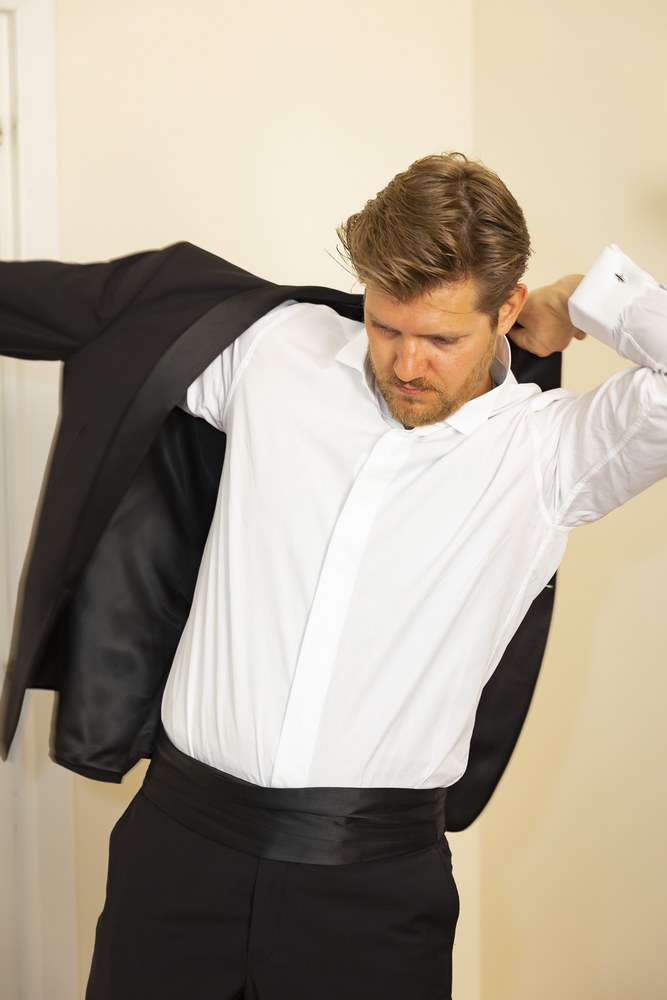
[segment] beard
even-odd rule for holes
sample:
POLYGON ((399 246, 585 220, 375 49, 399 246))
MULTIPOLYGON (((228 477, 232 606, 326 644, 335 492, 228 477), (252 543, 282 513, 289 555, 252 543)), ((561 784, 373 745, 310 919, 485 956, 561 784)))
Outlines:
POLYGON ((485 382, 490 382, 490 368, 495 355, 496 345, 496 336, 490 338, 488 349, 455 392, 447 392, 442 386, 428 380, 420 378, 405 382, 393 374, 379 374, 376 370, 369 352, 368 359, 377 385, 386 403, 391 416, 408 429, 440 422, 445 420, 467 402, 488 389, 484 389, 485 382), (429 391, 429 396, 412 398, 398 394, 395 389, 400 386, 408 386, 412 388, 429 391))

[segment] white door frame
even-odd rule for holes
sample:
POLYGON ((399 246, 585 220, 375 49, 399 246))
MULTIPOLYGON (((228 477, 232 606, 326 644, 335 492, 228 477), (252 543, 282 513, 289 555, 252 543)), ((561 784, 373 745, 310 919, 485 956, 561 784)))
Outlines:
MULTIPOLYGON (((6 943, 1 982, 3 994, 21 1000, 70 1000, 78 996, 76 913, 76 884, 72 776, 49 762, 46 754, 51 696, 41 693, 30 696, 10 758, 0 769, 1 800, 12 807, 3 818, 3 839, 10 844, 9 856, 0 858, 3 890, 8 900, 3 937, 6 943)), ((53 258, 59 256, 59 240, 55 73, 55 0, 0 0, 0 12, 9 15, 14 106, 12 121, 2 123, 12 147, 12 205, 14 218, 9 237, 11 255, 20 258, 53 258)), ((2 461, 6 471, 3 530, 8 564, 4 579, 13 603, 41 477, 42 466, 55 418, 58 373, 55 364, 25 364, 6 359, 1 374, 2 461)), ((6 633, 1 644, 6 653, 6 633)))

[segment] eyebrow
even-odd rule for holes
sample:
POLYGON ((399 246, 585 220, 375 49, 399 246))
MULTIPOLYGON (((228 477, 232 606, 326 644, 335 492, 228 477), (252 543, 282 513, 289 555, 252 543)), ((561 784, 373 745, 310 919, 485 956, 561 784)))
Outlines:
MULTIPOLYGON (((438 333, 437 332, 431 333, 417 334, 417 336, 423 336, 438 339, 453 339, 468 336, 471 331, 467 330, 454 331, 438 333)), ((392 333, 403 334, 402 330, 392 327, 375 316, 365 306, 364 311, 365 316, 375 325, 392 333)), ((466 314, 457 314, 461 316, 466 314)))

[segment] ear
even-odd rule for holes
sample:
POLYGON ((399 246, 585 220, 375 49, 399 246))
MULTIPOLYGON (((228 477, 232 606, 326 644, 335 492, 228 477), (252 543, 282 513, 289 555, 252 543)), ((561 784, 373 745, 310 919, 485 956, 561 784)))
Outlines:
POLYGON ((527 286, 523 284, 519 284, 512 291, 499 310, 498 316, 497 333, 500 337, 504 335, 513 327, 526 299, 528 293, 527 286))

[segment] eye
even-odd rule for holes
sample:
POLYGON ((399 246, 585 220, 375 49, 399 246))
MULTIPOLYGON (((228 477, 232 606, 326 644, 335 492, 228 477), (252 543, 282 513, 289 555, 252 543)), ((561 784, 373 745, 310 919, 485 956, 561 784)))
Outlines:
POLYGON ((387 336, 391 336, 396 332, 384 326, 377 321, 372 319, 371 323, 372 327, 381 334, 387 336))
POLYGON ((435 337, 431 339, 434 343, 440 346, 449 346, 457 343, 459 338, 453 337, 449 338, 441 337, 435 337))

